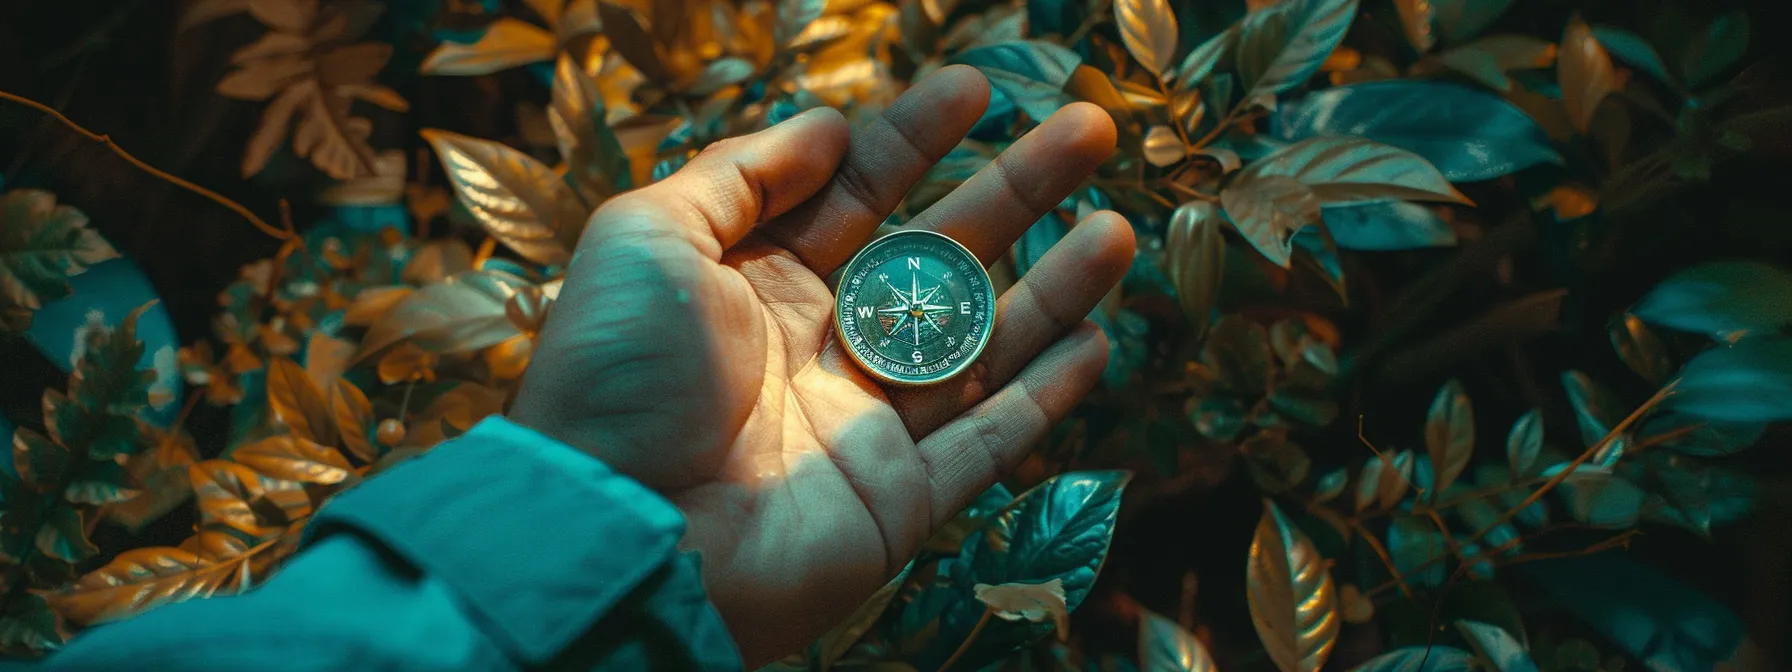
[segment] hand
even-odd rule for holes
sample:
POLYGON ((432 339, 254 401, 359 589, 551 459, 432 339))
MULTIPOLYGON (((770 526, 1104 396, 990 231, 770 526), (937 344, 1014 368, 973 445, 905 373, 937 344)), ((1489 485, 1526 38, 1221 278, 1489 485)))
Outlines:
MULTIPOLYGON (((511 414, 514 419, 589 452, 667 496, 688 518, 685 548, 701 551, 706 587, 751 667, 793 652, 835 624, 898 571, 934 531, 1021 459, 1098 379, 1109 350, 1102 333, 1082 319, 1123 275, 1133 255, 1133 232, 1112 212, 1091 214, 999 300, 990 342, 974 367, 944 384, 914 389, 884 388, 853 365, 832 334, 833 297, 823 280, 860 248, 924 172, 958 143, 988 105, 988 84, 973 68, 945 67, 906 93, 877 120, 850 139, 845 120, 833 109, 813 109, 765 131, 715 143, 670 178, 608 201, 590 220, 511 414)), ((908 224, 949 234, 988 263, 1003 254, 1018 235, 1081 184, 1113 150, 1115 131, 1105 111, 1078 103, 1065 108, 1012 145, 1000 158, 908 224)))

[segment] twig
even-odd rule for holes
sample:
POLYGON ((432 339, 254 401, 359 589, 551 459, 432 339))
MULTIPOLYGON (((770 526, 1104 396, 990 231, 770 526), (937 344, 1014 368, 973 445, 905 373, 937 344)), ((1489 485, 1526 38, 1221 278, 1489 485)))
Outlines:
POLYGON ((965 639, 954 653, 941 665, 938 672, 945 672, 966 653, 981 631, 990 620, 994 613, 994 607, 986 607, 985 611, 965 639))
POLYGON ((279 240, 287 240, 295 236, 270 225, 239 203, 215 192, 151 166, 132 155, 114 142, 108 135, 93 132, 79 125, 55 109, 34 100, 0 90, 0 99, 13 101, 27 106, 49 115, 76 132, 93 141, 100 143, 137 168, 151 175, 220 204, 242 216, 264 233, 279 240))
MULTIPOLYGON (((1349 521, 1350 524, 1366 542, 1387 567, 1392 577, 1390 583, 1399 587, 1408 599, 1414 599, 1414 593, 1407 583, 1386 549, 1379 541, 1367 528, 1357 521, 1349 521)), ((1380 586, 1370 594, 1381 591, 1380 586)), ((1433 562, 1437 561, 1434 557, 1433 562)))
POLYGON ((1641 534, 1639 529, 1628 530, 1609 538, 1584 548, 1571 551, 1549 552, 1543 552, 1521 555, 1498 562, 1502 566, 1508 566, 1543 560, 1566 558, 1590 555, 1617 547, 1627 547, 1630 539, 1641 534))

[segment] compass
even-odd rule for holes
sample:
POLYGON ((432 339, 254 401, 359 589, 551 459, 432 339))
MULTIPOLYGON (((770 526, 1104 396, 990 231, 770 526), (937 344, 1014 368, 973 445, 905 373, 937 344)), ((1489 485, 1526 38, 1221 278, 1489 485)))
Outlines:
POLYGON ((924 385, 944 381, 958 374, 975 361, 987 343, 994 316, 994 300, 991 281, 979 260, 960 244, 943 234, 912 228, 891 233, 870 243, 848 263, 839 281, 835 304, 836 332, 851 358, 874 378, 896 385, 924 385))

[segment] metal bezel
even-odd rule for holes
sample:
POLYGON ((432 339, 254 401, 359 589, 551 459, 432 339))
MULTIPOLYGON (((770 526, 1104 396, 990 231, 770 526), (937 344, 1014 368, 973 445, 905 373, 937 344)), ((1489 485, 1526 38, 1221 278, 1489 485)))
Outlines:
POLYGON ((950 237, 934 231, 922 229, 902 229, 878 238, 867 244, 848 261, 840 276, 841 282, 834 292, 833 323, 836 341, 859 369, 884 384, 902 387, 922 387, 942 383, 959 375, 979 359, 990 340, 994 327, 996 298, 993 284, 983 263, 967 248, 950 237), (841 306, 842 291, 868 253, 879 245, 897 237, 930 236, 938 238, 970 259, 989 295, 986 305, 986 326, 972 352, 956 365, 924 380, 909 380, 894 378, 866 362, 845 337, 841 306))

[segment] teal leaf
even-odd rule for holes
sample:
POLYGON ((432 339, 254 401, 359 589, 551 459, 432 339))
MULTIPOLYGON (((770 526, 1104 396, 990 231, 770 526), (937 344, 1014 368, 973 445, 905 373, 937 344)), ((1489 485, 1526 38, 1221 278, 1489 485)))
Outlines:
POLYGON ((1509 468, 1514 476, 1522 478, 1529 474, 1537 462, 1543 443, 1543 432, 1540 411, 1533 408, 1515 421, 1508 435, 1507 446, 1507 453, 1509 468))
POLYGON ((1456 232, 1430 205, 1394 201, 1322 208, 1324 225, 1340 248, 1369 251, 1385 251, 1454 246, 1459 242, 1456 232))
POLYGON ((12 462, 16 472, 24 483, 42 487, 49 487, 66 479, 75 459, 67 448, 32 430, 25 428, 17 428, 12 436, 13 444, 12 462))
POLYGON ((1664 500, 1668 507, 1652 507, 1651 518, 1663 519, 1709 539, 1713 520, 1710 502, 1702 472, 1688 457, 1653 451, 1646 456, 1645 464, 1656 493, 1664 500))
POLYGON ((1722 340, 1758 332, 1772 332, 1792 323, 1792 271, 1755 261, 1742 260, 1707 263, 1678 272, 1654 287, 1630 312, 1648 323, 1707 335, 1722 340))
POLYGON ((1437 392, 1428 414, 1425 427, 1425 437, 1427 452, 1432 464, 1434 478, 1431 490, 1433 502, 1438 492, 1448 489, 1466 467, 1473 451, 1475 434, 1472 404, 1460 381, 1451 379, 1437 392))
POLYGON ((1695 35, 1683 54, 1681 70, 1690 86, 1699 87, 1725 71, 1737 62, 1746 51, 1749 39, 1749 23, 1747 14, 1739 9, 1720 16, 1704 29, 1695 35))
POLYGON ((1792 419, 1792 358, 1792 340, 1755 338, 1744 340, 1732 346, 1711 349, 1697 355, 1683 367, 1674 392, 1662 403, 1665 408, 1719 422, 1740 423, 1772 422, 1792 419))
POLYGON ((1392 453, 1385 451, 1368 459, 1360 473, 1355 502, 1355 510, 1360 513, 1373 505, 1383 509, 1390 509, 1401 500, 1411 486, 1411 476, 1413 472, 1412 451, 1402 450, 1392 453))
POLYGON ((1644 420, 1638 434, 1639 440, 1660 445, 1683 454, 1706 457, 1729 455, 1747 448, 1758 442, 1765 432, 1766 424, 1757 422, 1741 423, 1717 422, 1682 413, 1665 412, 1655 414, 1644 420))
POLYGON ((1549 603, 1572 614, 1641 663, 1644 670, 1712 670, 1735 653, 1746 635, 1742 621, 1723 604, 1676 578, 1645 565, 1623 552, 1604 553, 1521 564, 1514 567, 1534 583, 1549 603))
POLYGON ((1501 549, 1500 553, 1507 555, 1516 554, 1521 547, 1518 531, 1511 522, 1499 522, 1503 512, 1486 499, 1477 498, 1464 501, 1456 507, 1456 514, 1470 531, 1471 536, 1481 534, 1483 530, 1490 530, 1481 537, 1487 547, 1501 549))
POLYGON ((1623 313, 1617 317, 1610 329, 1610 339, 1621 360, 1643 379, 1655 385, 1662 385, 1673 373, 1673 365, 1667 353, 1666 346, 1649 326, 1633 314, 1623 313))
MULTIPOLYGON (((1606 469, 1584 464, 1561 482, 1557 489, 1564 501, 1570 516, 1577 521, 1600 529, 1626 529, 1635 525, 1639 517, 1645 493, 1631 481, 1606 469)), ((1545 471, 1545 476, 1552 476, 1560 467, 1545 471)))
POLYGON ((1449 552, 1442 533, 1429 519, 1407 514, 1396 514, 1391 521, 1387 535, 1387 549, 1395 566, 1409 585, 1420 587, 1436 587, 1442 585, 1446 575, 1444 559, 1449 552))
POLYGON ((1537 165, 1563 163, 1545 132, 1530 116, 1499 96, 1480 89, 1442 81, 1392 80, 1329 88, 1282 104, 1274 117, 1276 135, 1291 142, 1317 136, 1358 136, 1406 150, 1423 157, 1448 179, 1457 182, 1482 181, 1506 175, 1537 165))
POLYGON ((1052 246, 1065 237, 1069 227, 1055 209, 1046 213, 1015 241, 1013 248, 1013 260, 1016 276, 1022 276, 1036 264, 1052 246))
POLYGON ((1460 620, 1455 623, 1458 630, 1476 652, 1479 658, 1495 672, 1538 672, 1538 667, 1520 642, 1504 630, 1492 625, 1470 620, 1460 620))
POLYGON ((1280 93, 1305 83, 1343 39, 1356 13, 1358 0, 1288 0, 1248 14, 1242 24, 1236 59, 1237 69, 1246 87, 1246 99, 1280 93))
POLYGON ((1314 497, 1315 502, 1322 503, 1335 499, 1342 494, 1348 484, 1349 474, 1348 470, 1342 466, 1327 473, 1318 480, 1314 488, 1315 492, 1314 497))
MULTIPOLYGON (((1239 32, 1235 25, 1194 48, 1175 69, 1175 89, 1186 91, 1194 89, 1209 78, 1224 57, 1236 48, 1239 32)), ((1210 105, 1223 106, 1230 102, 1226 100, 1210 101, 1210 105)))
MULTIPOLYGON (((1590 448, 1604 438, 1627 414, 1614 394, 1607 388, 1593 381, 1585 373, 1569 370, 1562 373, 1561 378, 1575 413, 1583 444, 1590 448)), ((1618 437, 1601 450, 1601 456, 1610 459, 1597 459, 1598 463, 1608 463, 1622 454, 1628 442, 1625 437, 1618 437)))
POLYGON ((1062 92, 1060 88, 1003 70, 985 69, 983 73, 997 93, 1008 100, 1034 120, 1044 120, 1071 101, 1068 95, 1062 92))
POLYGON ((1434 23, 1448 43, 1455 44, 1465 41, 1478 35, 1509 8, 1514 0, 1434 0, 1432 4, 1434 9, 1434 23))
POLYGON ((1595 38, 1613 57, 1645 72, 1659 81, 1674 84, 1675 78, 1667 72, 1667 67, 1655 49, 1639 36, 1627 30, 1607 25, 1594 25, 1591 30, 1595 38))
POLYGON ((1404 200, 1442 201, 1473 204, 1425 159, 1404 149, 1362 138, 1318 136, 1287 145, 1237 172, 1232 188, 1244 181, 1278 176, 1291 178, 1310 187, 1324 206, 1404 200))
POLYGON ((83 516, 80 510, 72 506, 58 505, 53 507, 44 523, 37 531, 36 546, 44 555, 72 563, 76 563, 98 554, 99 550, 88 538, 83 522, 83 516))
POLYGON ((1006 42, 978 47, 964 51, 953 58, 951 62, 973 66, 984 72, 999 71, 1061 89, 1082 60, 1076 52, 1051 42, 1032 40, 1006 42))
POLYGON ((1459 672, 1473 668, 1474 658, 1469 653, 1452 647, 1440 646, 1409 646, 1380 655, 1354 668, 1349 672, 1459 672))
POLYGON ((1132 476, 1124 471, 1071 472, 1052 478, 1023 494, 986 522, 983 531, 966 539, 963 555, 971 559, 969 573, 976 582, 997 585, 1008 583, 1043 583, 1052 579, 1062 579, 1068 607, 1074 609, 1082 602, 1104 561, 1124 487, 1132 476))

